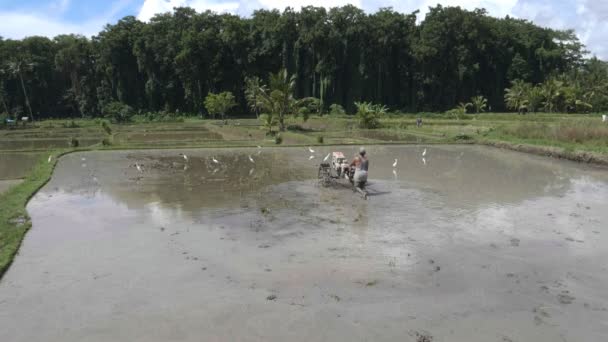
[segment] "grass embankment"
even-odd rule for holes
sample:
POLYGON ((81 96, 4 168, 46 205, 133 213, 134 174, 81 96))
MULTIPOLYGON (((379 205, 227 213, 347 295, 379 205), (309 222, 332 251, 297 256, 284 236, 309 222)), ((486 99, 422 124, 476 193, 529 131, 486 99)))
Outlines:
POLYGON ((31 226, 31 220, 26 210, 26 206, 30 198, 43 186, 44 186, 51 177, 57 158, 63 153, 59 152, 53 152, 51 161, 48 163, 48 155, 40 160, 23 182, 11 188, 5 193, 0 195, 0 279, 12 262, 27 231, 31 226))

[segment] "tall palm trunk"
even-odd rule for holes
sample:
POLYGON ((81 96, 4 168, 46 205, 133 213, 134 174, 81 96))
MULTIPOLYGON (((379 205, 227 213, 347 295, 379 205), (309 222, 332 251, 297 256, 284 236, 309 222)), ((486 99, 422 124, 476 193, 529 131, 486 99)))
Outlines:
POLYGON ((18 72, 22 88, 25 98, 26 102, 32 122, 34 121, 34 118, 30 103, 27 94, 23 78, 20 72, 18 72))

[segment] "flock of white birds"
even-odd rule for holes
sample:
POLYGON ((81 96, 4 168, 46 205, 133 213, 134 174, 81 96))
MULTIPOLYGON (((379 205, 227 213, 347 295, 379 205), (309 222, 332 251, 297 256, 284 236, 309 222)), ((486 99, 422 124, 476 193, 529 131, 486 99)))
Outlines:
MULTIPOLYGON (((308 160, 311 160, 315 158, 315 150, 311 147, 307 147, 311 155, 308 160)), ((422 153, 422 161, 426 166, 427 162, 426 160, 427 152, 426 147, 422 153)), ((398 165, 398 160, 396 157, 392 166, 394 170, 393 169, 393 173, 396 177, 396 169, 398 165)), ((144 173, 143 166, 138 163, 135 163, 135 167, 140 173, 144 173)), ((215 164, 219 165, 220 163, 213 155, 210 160, 215 164)), ((186 154, 180 153, 180 154, 187 163, 190 160, 186 154)), ((251 163, 255 165, 255 161, 251 154, 247 157, 251 163)), ((328 153, 323 160, 325 162, 330 159, 331 153, 328 153)), ((258 151, 258 155, 261 153, 262 147, 257 145, 258 151)), ((52 160, 52 155, 50 155, 48 159, 49 164, 52 160)), ((86 162, 86 158, 83 157, 81 160, 86 162)))

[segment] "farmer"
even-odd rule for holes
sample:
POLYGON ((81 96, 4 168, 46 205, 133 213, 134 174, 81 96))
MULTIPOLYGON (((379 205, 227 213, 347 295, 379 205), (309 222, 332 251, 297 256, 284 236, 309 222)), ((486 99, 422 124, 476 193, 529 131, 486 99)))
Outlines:
POLYGON ((353 179, 355 187, 359 190, 363 190, 367 181, 368 175, 369 161, 366 156, 366 151, 364 147, 361 147, 357 156, 353 160, 350 165, 350 166, 355 168, 355 171, 353 179))

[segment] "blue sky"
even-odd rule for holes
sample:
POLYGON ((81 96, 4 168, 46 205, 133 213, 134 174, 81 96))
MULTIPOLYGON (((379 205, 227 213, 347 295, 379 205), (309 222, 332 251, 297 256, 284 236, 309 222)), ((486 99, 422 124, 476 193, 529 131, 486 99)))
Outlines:
POLYGON ((374 11, 381 7, 391 7, 402 12, 411 12, 419 8, 423 15, 427 8, 436 4, 459 6, 470 9, 481 7, 488 9, 490 14, 499 17, 507 15, 528 19, 540 25, 560 29, 573 28, 592 53, 608 61, 608 15, 608 0, 289 0, 123 0, 0 0, 0 36, 7 38, 20 38, 32 35, 54 36, 63 33, 77 33, 89 36, 98 33, 106 23, 113 23, 123 16, 133 15, 142 20, 147 20, 154 14, 171 10, 174 6, 190 6, 200 11, 210 9, 219 12, 229 12, 246 16, 256 8, 283 8, 289 5, 296 8, 307 5, 331 7, 352 4, 367 11, 374 11))

